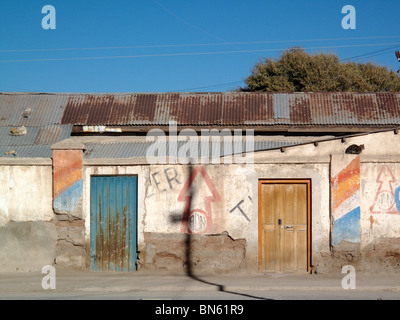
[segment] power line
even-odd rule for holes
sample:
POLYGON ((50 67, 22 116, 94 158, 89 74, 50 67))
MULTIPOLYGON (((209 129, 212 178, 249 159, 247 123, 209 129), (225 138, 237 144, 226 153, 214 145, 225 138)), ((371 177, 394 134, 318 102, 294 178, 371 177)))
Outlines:
POLYGON ((388 48, 375 51, 364 54, 359 55, 352 57, 340 60, 341 62, 349 60, 358 59, 362 57, 369 56, 373 56, 377 53, 386 52, 384 51, 392 50, 398 47, 398 45, 388 48))
POLYGON ((204 89, 218 87, 227 85, 238 84, 244 81, 234 81, 236 82, 232 82, 226 83, 213 85, 198 87, 194 88, 180 89, 169 91, 166 92, 176 92, 189 91, 193 90, 204 89))
MULTIPOLYGON (((60 58, 31 59, 9 60, 0 60, 0 62, 35 62, 54 61, 77 60, 83 60, 106 59, 112 59, 131 58, 154 57, 180 56, 203 55, 219 54, 240 53, 268 52, 282 51, 286 50, 284 47, 279 49, 271 49, 249 50, 227 51, 201 52, 189 53, 180 53, 158 54, 129 55, 125 56, 111 56, 89 57, 82 57, 60 58)), ((348 45, 332 46, 311 47, 303 48, 307 50, 316 49, 326 49, 341 48, 358 47, 373 46, 394 45, 392 44, 400 45, 400 42, 396 43, 369 44, 348 45)))
MULTIPOLYGON (((388 48, 375 51, 356 56, 339 60, 341 62, 349 60, 358 59, 362 57, 375 56, 378 54, 382 54, 382 52, 385 52, 389 50, 392 50, 398 47, 399 46, 394 46, 388 48)), ((211 88, 218 87, 226 85, 237 84, 242 82, 244 81, 236 81, 234 82, 226 83, 200 87, 184 89, 181 89, 172 91, 168 91, 168 92, 181 91, 185 91, 194 90, 211 88)))
POLYGON ((226 42, 225 41, 225 40, 201 28, 190 23, 170 10, 162 4, 156 0, 152 0, 152 2, 159 6, 161 8, 166 12, 180 21, 185 24, 192 28, 196 29, 220 41, 226 42))
POLYGON ((257 41, 247 42, 233 42, 211 43, 187 44, 177 44, 155 45, 148 45, 126 46, 117 46, 95 47, 88 47, 66 48, 53 48, 31 49, 20 49, 0 50, 0 52, 4 53, 19 52, 31 52, 54 51, 63 51, 86 50, 98 50, 121 49, 132 49, 155 48, 182 47, 207 46, 239 45, 262 44, 282 43, 295 42, 306 42, 329 41, 358 40, 375 39, 396 38, 400 38, 400 36, 377 36, 373 37, 362 37, 342 38, 308 39, 286 40, 257 41))

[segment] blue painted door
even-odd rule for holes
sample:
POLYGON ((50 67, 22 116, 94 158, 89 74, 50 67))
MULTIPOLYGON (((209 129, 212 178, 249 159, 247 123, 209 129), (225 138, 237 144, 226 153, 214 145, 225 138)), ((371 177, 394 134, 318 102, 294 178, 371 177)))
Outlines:
POLYGON ((137 176, 91 176, 91 187, 90 242, 91 270, 129 271, 136 270, 137 250, 137 176))

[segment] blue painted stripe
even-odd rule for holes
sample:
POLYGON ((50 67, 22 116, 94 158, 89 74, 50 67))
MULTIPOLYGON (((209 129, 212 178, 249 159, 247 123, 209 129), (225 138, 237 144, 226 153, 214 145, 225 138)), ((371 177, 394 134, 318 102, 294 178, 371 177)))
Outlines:
POLYGON ((396 206, 398 211, 400 212, 400 196, 399 198, 400 192, 400 186, 398 186, 395 190, 394 194, 396 206))
POLYGON ((59 210, 68 212, 72 212, 76 207, 78 203, 82 196, 83 186, 83 181, 84 180, 80 179, 78 181, 74 183, 71 187, 67 188, 64 192, 54 199, 53 206, 55 210, 59 210))
POLYGON ((334 228, 332 234, 332 246, 336 246, 342 241, 347 241, 356 243, 360 243, 360 207, 357 207, 340 218, 334 221, 334 228))

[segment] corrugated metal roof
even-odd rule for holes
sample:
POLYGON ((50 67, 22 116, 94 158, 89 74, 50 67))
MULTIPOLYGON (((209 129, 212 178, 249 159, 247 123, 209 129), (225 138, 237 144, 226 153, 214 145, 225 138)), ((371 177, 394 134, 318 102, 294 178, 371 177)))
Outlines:
POLYGON ((289 106, 288 94, 282 93, 283 94, 278 93, 277 94, 273 94, 273 103, 274 119, 290 119, 290 110, 289 106))
POLYGON ((39 129, 38 127, 30 127, 26 129, 26 134, 18 136, 14 136, 10 134, 11 130, 14 127, 0 127, 0 145, 6 146, 11 145, 9 146, 22 145, 34 145, 34 142, 37 136, 39 129))
POLYGON ((15 136, 10 134, 12 127, 0 127, 0 145, 5 146, 10 146, 47 145, 51 145, 62 140, 69 138, 72 129, 72 125, 60 125, 56 126, 36 127, 26 127, 26 134, 20 135, 15 136))
MULTIPOLYGON (((153 142, 132 141, 134 142, 119 142, 99 143, 93 142, 85 143, 85 158, 89 159, 110 158, 119 158, 123 159, 137 157, 146 157, 146 152, 153 142)), ((170 143, 167 141, 165 146, 166 156, 169 156, 169 150, 175 150, 178 152, 178 156, 182 156, 182 157, 190 155, 190 151, 186 154, 179 154, 184 150, 188 150, 193 147, 193 148, 197 149, 197 155, 202 157, 206 156, 210 157, 217 156, 217 157, 231 155, 235 153, 235 151, 246 152, 246 145, 245 141, 232 144, 231 140, 226 147, 224 144, 223 139, 219 140, 220 141, 215 140, 206 144, 192 142, 178 141, 170 148, 170 143), (185 145, 186 148, 180 149, 185 145)), ((263 139, 262 141, 254 140, 254 151, 268 150, 297 145, 306 142, 303 140, 287 140, 283 141, 274 139, 268 140, 263 139)))
POLYGON ((69 123, 79 125, 130 125, 135 126, 158 125, 167 125, 170 120, 177 121, 178 125, 191 125, 195 126, 210 125, 225 125, 229 126, 260 125, 266 126, 279 125, 298 125, 315 126, 332 125, 375 126, 400 125, 400 93, 286 93, 282 94, 272 93, 188 93, 154 94, 100 95, 86 95, 77 97, 73 96, 69 98, 61 123, 69 123))
POLYGON ((52 158, 52 151, 50 146, 42 145, 30 145, 28 146, 0 146, 0 157, 13 158, 15 157, 20 158, 27 158, 25 157, 34 158, 52 158))
POLYGON ((142 157, 146 157, 146 151, 151 144, 152 143, 140 142, 123 142, 121 143, 115 142, 113 143, 89 143, 85 144, 86 149, 84 153, 86 158, 90 159, 93 158, 123 158, 142 157))
POLYGON ((43 126, 56 124, 60 124, 62 115, 68 100, 69 96, 62 94, 14 94, 0 93, 0 126, 43 126))
POLYGON ((34 143, 37 145, 51 145, 57 142, 61 141, 70 137, 72 129, 72 125, 54 125, 50 126, 42 127, 39 128, 37 136, 34 143))
POLYGON ((48 158, 52 157, 52 152, 50 146, 55 143, 69 138, 72 130, 72 125, 51 125, 53 126, 37 127, 26 127, 26 134, 20 135, 10 135, 11 129, 15 127, 0 127, 0 157, 37 157, 48 158), (8 153, 12 151, 16 151, 13 153, 8 153))
POLYGON ((349 93, 345 92, 309 93, 262 93, 228 92, 226 93, 127 93, 105 94, 54 94, 4 93, 0 94, 0 126, 44 126, 58 124, 120 126, 168 126, 170 121, 175 121, 181 126, 296 126, 381 126, 400 125, 400 93, 349 93))

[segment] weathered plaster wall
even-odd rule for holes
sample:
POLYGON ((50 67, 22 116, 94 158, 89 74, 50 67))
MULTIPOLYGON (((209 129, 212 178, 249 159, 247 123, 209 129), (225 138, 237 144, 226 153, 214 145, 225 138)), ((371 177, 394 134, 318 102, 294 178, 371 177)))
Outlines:
POLYGON ((386 162, 369 162, 361 164, 361 217, 360 221, 361 237, 360 259, 363 268, 369 270, 383 270, 381 269, 400 270, 400 163, 386 162))
POLYGON ((361 208, 362 216, 361 221, 362 239, 361 244, 362 248, 366 247, 371 242, 379 238, 400 238, 400 163, 363 163, 361 166, 361 208))
MULTIPOLYGON (((156 250, 155 243, 151 242, 155 235, 170 234, 176 237, 166 236, 165 241, 170 242, 171 249, 177 246, 172 241, 180 241, 180 234, 189 233, 197 236, 206 235, 219 235, 226 233, 230 239, 242 241, 239 250, 245 250, 243 255, 238 254, 238 258, 243 259, 236 264, 243 266, 248 270, 258 270, 258 179, 312 179, 312 226, 313 230, 312 249, 316 254, 315 258, 318 260, 318 253, 329 251, 329 164, 309 164, 256 164, 254 170, 242 165, 195 165, 191 166, 177 165, 121 166, 87 166, 84 170, 84 192, 83 196, 86 238, 90 237, 90 175, 119 175, 130 174, 138 176, 138 243, 139 251, 144 255, 147 251, 156 250)), ((161 255, 169 253, 162 251, 161 255)))
POLYGON ((400 142, 400 136, 390 132, 348 138, 343 141, 339 139, 280 150, 258 152, 254 154, 255 166, 234 164, 204 165, 156 164, 150 165, 144 160, 109 160, 85 162, 72 160, 78 158, 78 150, 72 150, 71 157, 58 157, 55 149, 54 176, 50 165, 0 165, 0 177, 3 182, 0 188, 0 227, 11 221, 49 221, 60 215, 54 215, 52 208, 53 201, 80 180, 82 188, 77 190, 76 197, 65 197, 62 208, 54 208, 57 213, 73 213, 73 219, 53 221, 57 231, 57 263, 69 266, 83 266, 87 263, 90 234, 90 175, 136 175, 138 179, 138 236, 139 268, 184 270, 187 233, 191 234, 194 264, 202 271, 206 271, 208 266, 215 272, 232 271, 233 264, 238 270, 256 271, 258 267, 258 180, 263 179, 310 179, 312 196, 311 210, 312 264, 321 266, 320 270, 328 270, 349 263, 366 267, 373 261, 399 267, 400 229, 400 150, 396 147, 400 142), (345 149, 352 144, 364 144, 365 148, 360 155, 345 155, 345 149), (342 219, 354 210, 358 210, 355 219, 342 219), (52 189, 53 179, 56 189, 52 189))
POLYGON ((0 165, 0 227, 6 224, 10 221, 48 221, 53 218, 52 201, 52 166, 23 165, 19 166, 7 165, 0 165))

